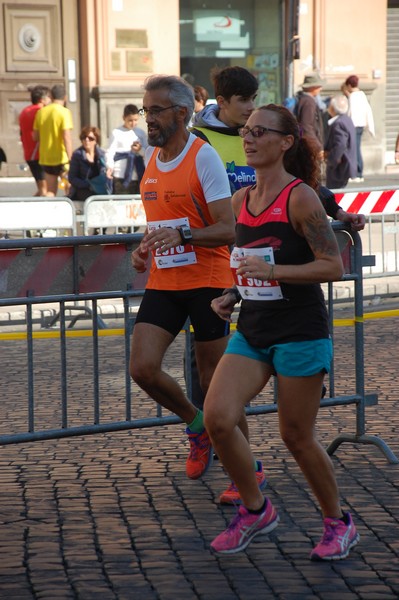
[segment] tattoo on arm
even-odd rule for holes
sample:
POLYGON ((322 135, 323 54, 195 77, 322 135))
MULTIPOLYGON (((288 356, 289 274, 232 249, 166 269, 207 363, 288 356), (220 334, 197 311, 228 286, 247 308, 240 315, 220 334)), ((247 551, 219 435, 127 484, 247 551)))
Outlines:
POLYGON ((325 213, 321 210, 315 210, 303 224, 303 230, 305 237, 314 253, 319 253, 331 256, 337 256, 337 245, 335 236, 331 226, 326 218, 325 213))

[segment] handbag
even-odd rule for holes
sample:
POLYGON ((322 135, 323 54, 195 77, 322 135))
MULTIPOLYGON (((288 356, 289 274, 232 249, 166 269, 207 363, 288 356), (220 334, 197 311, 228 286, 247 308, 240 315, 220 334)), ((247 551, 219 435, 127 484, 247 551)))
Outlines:
POLYGON ((107 195, 111 193, 110 188, 110 179, 106 177, 106 173, 101 173, 94 177, 89 179, 89 184, 92 191, 97 195, 107 195))
POLYGON ((90 188, 94 193, 96 195, 107 195, 112 194, 112 180, 107 177, 105 171, 105 162, 103 157, 99 155, 98 161, 101 169, 99 174, 95 176, 88 179, 90 188))

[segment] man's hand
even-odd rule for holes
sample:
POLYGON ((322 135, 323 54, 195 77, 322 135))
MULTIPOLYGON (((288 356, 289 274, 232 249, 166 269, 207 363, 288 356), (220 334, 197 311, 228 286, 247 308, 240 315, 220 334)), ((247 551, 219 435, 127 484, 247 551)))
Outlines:
POLYGON ((132 252, 131 259, 132 265, 138 273, 144 273, 147 268, 147 261, 149 253, 148 248, 140 243, 140 246, 132 252))
POLYGON ((350 224, 351 228, 355 231, 359 231, 363 230, 366 224, 366 220, 365 215, 361 214, 353 213, 349 213, 340 208, 336 216, 336 219, 342 222, 350 224))
POLYGON ((145 249, 152 251, 159 250, 162 252, 169 250, 182 244, 181 236, 177 229, 169 227, 160 227, 144 235, 143 241, 145 249))

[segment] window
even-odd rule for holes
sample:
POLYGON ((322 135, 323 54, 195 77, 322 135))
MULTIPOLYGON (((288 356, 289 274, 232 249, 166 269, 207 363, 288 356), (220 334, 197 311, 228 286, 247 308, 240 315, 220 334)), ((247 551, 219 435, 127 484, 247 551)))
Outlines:
POLYGON ((180 0, 180 27, 181 73, 192 85, 202 85, 212 94, 212 86, 209 75, 211 69, 216 66, 220 67, 238 65, 247 68, 257 76, 259 83, 258 103, 281 102, 281 80, 283 67, 282 52, 282 19, 281 0, 269 0, 265 2, 254 0, 233 0, 229 3, 218 0, 207 2, 200 0, 180 0))

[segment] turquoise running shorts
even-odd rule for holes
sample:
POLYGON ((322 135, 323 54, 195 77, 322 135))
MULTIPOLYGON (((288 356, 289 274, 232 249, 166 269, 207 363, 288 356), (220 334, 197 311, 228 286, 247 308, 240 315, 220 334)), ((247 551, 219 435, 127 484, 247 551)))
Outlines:
POLYGON ((333 353, 332 342, 330 338, 288 343, 278 344, 273 345, 264 349, 251 346, 243 335, 237 331, 230 339, 224 354, 235 354, 243 356, 266 363, 273 367, 278 374, 289 377, 293 377, 310 376, 322 372, 328 373, 330 369, 333 353))

